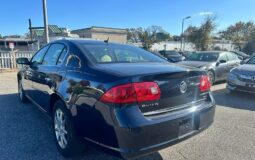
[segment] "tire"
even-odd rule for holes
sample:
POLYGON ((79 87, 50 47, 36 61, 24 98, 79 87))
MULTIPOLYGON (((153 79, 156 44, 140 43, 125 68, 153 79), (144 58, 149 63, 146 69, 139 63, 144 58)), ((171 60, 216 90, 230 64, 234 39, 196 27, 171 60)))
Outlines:
POLYGON ((207 72, 207 74, 209 77, 211 85, 213 85, 215 82, 215 76, 214 72, 210 70, 210 71, 207 72))
POLYGON ((18 82, 18 90, 19 98, 22 103, 26 103, 29 102, 29 101, 26 96, 24 91, 23 88, 21 81, 20 79, 18 82))
POLYGON ((85 147, 83 143, 82 143, 77 135, 72 121, 70 112, 67 109, 65 105, 62 101, 61 102, 60 100, 55 103, 53 111, 53 117, 52 119, 53 123, 52 125, 56 144, 59 151, 64 157, 79 157, 83 155, 83 153, 82 153, 85 149, 85 147))

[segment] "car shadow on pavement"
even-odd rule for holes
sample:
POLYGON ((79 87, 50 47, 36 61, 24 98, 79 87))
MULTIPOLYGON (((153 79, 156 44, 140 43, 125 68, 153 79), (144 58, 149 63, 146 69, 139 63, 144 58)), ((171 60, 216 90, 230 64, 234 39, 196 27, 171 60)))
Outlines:
MULTIPOLYGON (((111 155, 106 152, 103 151, 97 147, 90 146, 88 150, 87 152, 86 150, 85 156, 83 158, 77 159, 75 160, 120 160, 123 158, 119 158, 111 155)), ((140 157, 136 159, 133 160, 163 160, 163 159, 159 153, 160 152, 154 152, 156 153, 152 153, 145 156, 140 157)))
POLYGON ((230 92, 225 88, 223 89, 213 91, 213 95, 215 99, 217 105, 220 106, 233 108, 246 110, 255 111, 255 103, 254 94, 249 93, 237 92, 230 92))
MULTIPOLYGON (((54 135, 52 130, 51 121, 48 117, 44 114, 34 105, 30 103, 21 103, 16 92, 12 94, 0 94, 0 138, 0 152, 1 158, 6 159, 35 159, 39 160, 48 159, 66 159, 61 156, 57 150, 54 140, 54 135)), ((112 156, 101 150, 96 147, 91 146, 85 153, 83 157, 77 159, 92 160, 102 159, 105 160, 118 160, 119 158, 112 156)), ((157 152, 138 159, 136 160, 162 160, 161 155, 157 152)))

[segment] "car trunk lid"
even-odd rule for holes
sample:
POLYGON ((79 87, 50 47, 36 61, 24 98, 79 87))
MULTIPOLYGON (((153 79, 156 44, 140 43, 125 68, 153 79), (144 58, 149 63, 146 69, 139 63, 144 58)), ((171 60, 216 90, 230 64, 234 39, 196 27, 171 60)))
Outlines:
POLYGON ((186 71, 175 72, 158 74, 143 76, 138 77, 139 81, 152 81, 156 82, 159 86, 161 94, 160 100, 138 103, 140 109, 143 113, 162 110, 166 109, 169 110, 174 110, 185 107, 187 104, 192 103, 199 102, 205 99, 205 97, 201 92, 199 87, 200 83, 200 79, 202 75, 203 72, 197 71, 190 71, 186 70, 186 71))

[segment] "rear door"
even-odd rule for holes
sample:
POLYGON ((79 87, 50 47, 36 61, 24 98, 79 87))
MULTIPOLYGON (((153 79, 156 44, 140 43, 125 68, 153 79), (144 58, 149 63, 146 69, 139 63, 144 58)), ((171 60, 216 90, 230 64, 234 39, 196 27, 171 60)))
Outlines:
POLYGON ((67 48, 64 44, 58 43, 52 43, 43 59, 41 66, 40 64, 35 70, 34 68, 33 73, 35 76, 34 80, 33 78, 32 87, 34 92, 33 97, 33 98, 37 104, 38 103, 46 112, 49 108, 50 95, 54 93, 56 91, 58 84, 62 81, 64 76, 65 76, 65 71, 62 66, 62 62, 67 52, 67 48))

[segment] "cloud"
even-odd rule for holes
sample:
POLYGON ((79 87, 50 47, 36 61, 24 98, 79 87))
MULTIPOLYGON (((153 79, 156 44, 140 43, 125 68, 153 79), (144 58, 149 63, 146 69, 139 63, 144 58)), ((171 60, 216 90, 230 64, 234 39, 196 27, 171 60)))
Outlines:
POLYGON ((200 12, 198 13, 197 13, 193 15, 192 16, 192 17, 199 16, 213 15, 215 13, 211 12, 200 12))
POLYGON ((211 15, 215 13, 212 12, 202 12, 198 13, 198 15, 202 16, 207 15, 211 15))

